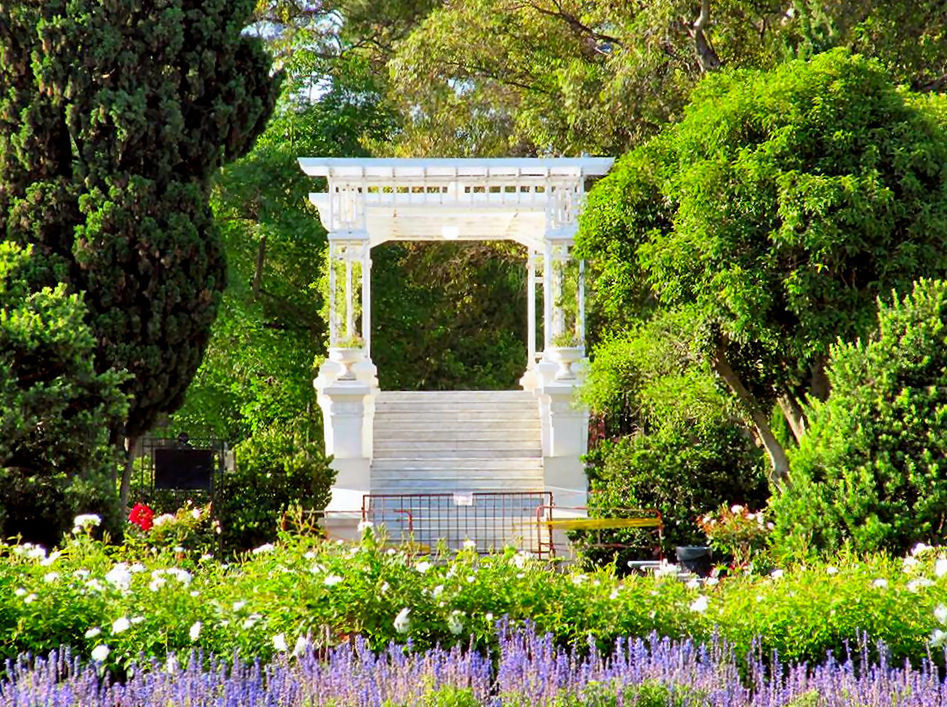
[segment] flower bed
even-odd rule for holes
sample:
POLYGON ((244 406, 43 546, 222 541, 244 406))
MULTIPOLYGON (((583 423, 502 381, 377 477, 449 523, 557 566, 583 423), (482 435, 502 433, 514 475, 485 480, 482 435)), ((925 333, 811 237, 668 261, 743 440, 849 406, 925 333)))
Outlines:
POLYGON ((163 661, 168 653, 186 655, 193 649, 228 660, 236 656, 267 661, 279 654, 334 647, 359 634, 375 649, 410 640, 414 650, 458 643, 492 651, 497 645, 495 622, 506 615, 515 626, 531 620, 540 632, 550 632, 560 645, 585 645, 590 635, 601 650, 608 650, 618 638, 656 635, 706 642, 718 635, 732 645, 738 660, 743 660, 757 640, 765 656, 776 650, 783 660, 822 663, 830 650, 838 655, 867 631, 870 645, 883 640, 897 665, 907 659, 919 666, 931 648, 947 639, 947 559, 935 548, 903 561, 890 559, 840 560, 837 566, 796 567, 764 576, 728 578, 716 583, 686 585, 670 577, 629 577, 619 580, 606 571, 583 574, 557 570, 513 551, 482 558, 469 549, 446 558, 421 558, 383 547, 370 535, 359 545, 339 545, 299 537, 261 548, 229 566, 207 556, 191 560, 180 552, 107 547, 80 533, 56 553, 25 546, 0 546, 0 654, 7 659, 27 652, 41 656, 63 645, 115 672, 139 659, 163 661))
POLYGON ((129 667, 129 676, 122 684, 102 679, 100 671, 66 652, 35 661, 24 659, 7 666, 8 679, 0 682, 0 706, 28 704, 88 705, 197 704, 249 707, 256 705, 359 705, 372 706, 413 704, 446 705, 697 705, 709 707, 838 705, 933 705, 947 702, 947 690, 929 661, 917 668, 893 668, 884 662, 872 665, 864 655, 841 664, 830 660, 816 667, 764 665, 757 659, 749 661, 749 678, 743 681, 733 651, 718 642, 702 647, 691 641, 676 642, 658 638, 619 640, 605 656, 592 644, 585 650, 559 648, 551 635, 540 636, 530 630, 511 630, 501 624, 496 671, 489 658, 474 650, 436 648, 414 653, 394 644, 378 655, 360 638, 319 655, 308 649, 296 657, 281 656, 268 665, 215 659, 205 661, 195 654, 183 669, 174 657, 129 667))

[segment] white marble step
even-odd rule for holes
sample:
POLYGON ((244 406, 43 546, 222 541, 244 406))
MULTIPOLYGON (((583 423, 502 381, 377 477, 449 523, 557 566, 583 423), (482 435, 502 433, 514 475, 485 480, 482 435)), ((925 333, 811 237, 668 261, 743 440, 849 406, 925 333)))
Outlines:
POLYGON ((453 390, 449 391, 379 391, 378 400, 388 401, 403 400, 438 400, 442 399, 459 400, 535 400, 534 394, 519 390, 502 390, 498 391, 482 390, 453 390))
POLYGON ((479 456, 487 457, 534 456, 539 453, 539 441, 531 439, 467 440, 391 440, 382 439, 374 441, 374 457, 427 457, 432 453, 437 453, 443 456, 461 456, 468 457, 475 452, 480 452, 479 456))
POLYGON ((460 458, 482 458, 489 455, 490 458, 502 458, 532 456, 541 459, 541 450, 536 450, 524 448, 512 448, 504 450, 496 451, 491 454, 490 450, 478 449, 462 449, 458 448, 442 449, 415 450, 409 454, 402 448, 380 451, 376 448, 374 458, 378 461, 395 458, 410 458, 423 460, 436 459, 441 459, 445 457, 460 458))
POLYGON ((520 391, 452 391, 418 392, 393 391, 381 393, 376 400, 374 423, 374 458, 372 464, 372 494, 539 491, 543 489, 543 473, 541 453, 541 429, 537 402, 531 394, 520 391))
POLYGON ((439 442, 452 445, 469 441, 535 441, 539 439, 539 429, 513 427, 509 428, 471 429, 428 429, 418 430, 396 426, 386 426, 379 429, 375 428, 374 438, 376 445, 380 442, 399 441, 418 443, 439 442))
POLYGON ((477 478, 493 479, 498 478, 541 478, 543 471, 541 467, 532 468, 519 465, 502 468, 491 468, 481 465, 469 468, 444 467, 426 468, 404 465, 381 466, 373 464, 372 472, 375 479, 426 478, 430 479, 457 480, 462 482, 466 479, 477 478))
POLYGON ((485 457, 477 458, 459 458, 419 459, 411 457, 378 459, 373 461, 373 469, 381 470, 410 469, 439 471, 446 470, 454 470, 461 471, 475 469, 502 471, 514 470, 519 468, 533 470, 542 470, 542 460, 536 456, 516 457, 489 458, 485 457))
POLYGON ((373 483, 371 493, 375 495, 382 495, 423 494, 489 492, 517 493, 542 491, 542 483, 531 480, 512 480, 493 483, 471 483, 464 485, 456 484, 436 483, 429 480, 407 480, 396 483, 377 484, 373 483))

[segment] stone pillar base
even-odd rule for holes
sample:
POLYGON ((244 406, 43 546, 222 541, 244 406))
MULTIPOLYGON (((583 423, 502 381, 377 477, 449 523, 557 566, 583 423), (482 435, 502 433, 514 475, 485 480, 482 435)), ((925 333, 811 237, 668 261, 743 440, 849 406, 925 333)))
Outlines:
POLYGON ((375 368, 370 360, 362 356, 353 356, 351 361, 340 361, 338 356, 324 361, 314 382, 323 416, 326 454, 332 457, 330 464, 337 472, 330 503, 327 509, 326 528, 358 537, 357 526, 361 519, 362 497, 371 491, 371 464, 373 437, 374 400, 378 393, 375 368))

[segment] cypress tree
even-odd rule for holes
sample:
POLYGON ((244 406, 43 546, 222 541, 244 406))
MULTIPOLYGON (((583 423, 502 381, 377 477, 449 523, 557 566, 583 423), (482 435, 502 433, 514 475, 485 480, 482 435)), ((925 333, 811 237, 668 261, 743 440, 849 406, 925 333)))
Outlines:
POLYGON ((97 368, 129 371, 130 408, 122 428, 113 430, 113 441, 132 442, 152 425, 159 414, 177 409, 202 357, 226 277, 222 247, 208 203, 211 177, 220 166, 247 153, 271 112, 279 86, 259 40, 244 34, 254 3, 250 0, 35 0, 0 2, 0 237, 30 246, 48 265, 50 281, 65 278, 71 290, 83 293, 97 345, 95 361, 97 368))

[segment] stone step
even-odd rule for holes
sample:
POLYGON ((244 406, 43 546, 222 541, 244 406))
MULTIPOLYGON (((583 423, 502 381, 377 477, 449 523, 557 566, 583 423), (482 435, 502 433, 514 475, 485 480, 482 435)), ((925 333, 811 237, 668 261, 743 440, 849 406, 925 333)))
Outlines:
POLYGON ((372 495, 388 495, 397 496, 405 494, 461 494, 479 492, 514 493, 542 491, 542 483, 528 480, 512 480, 508 483, 484 483, 461 485, 434 485, 428 480, 408 480, 389 485, 373 485, 371 491, 372 495))
POLYGON ((472 429, 514 428, 536 430, 541 429, 539 418, 525 417, 511 417, 499 418, 495 416, 487 417, 474 416, 466 417, 434 414, 413 416, 406 415, 388 416, 375 415, 373 425, 375 430, 399 427, 410 430, 437 429, 451 429, 455 430, 472 429))
POLYGON ((448 457, 479 457, 498 458, 521 457, 541 457, 541 449, 539 445, 531 445, 524 442, 470 441, 463 443, 438 443, 432 442, 422 443, 378 441, 374 446, 374 459, 407 458, 424 459, 448 457))
MULTIPOLYGON (((445 457, 458 458, 483 458, 486 452, 481 449, 437 449, 416 451, 408 454, 405 449, 396 449, 380 452, 376 448, 375 455, 375 460, 403 459, 408 457, 420 460, 441 459, 445 457)), ((541 449, 532 449, 514 448, 516 449, 503 450, 491 456, 497 459, 516 457, 532 457, 541 459, 541 449)))
POLYGON ((539 440, 540 431, 535 429, 510 428, 498 427, 486 429, 470 429, 430 428, 415 430, 400 427, 385 426, 375 428, 375 442, 398 441, 402 440, 416 442, 463 442, 469 440, 477 440, 485 442, 491 440, 501 441, 506 440, 539 440))
POLYGON ((482 406, 469 406, 459 407, 450 405, 438 406, 416 406, 406 405, 376 406, 374 415, 376 420, 383 419, 436 419, 459 420, 508 420, 512 419, 533 420, 539 420, 538 409, 522 407, 507 408, 486 404, 482 406))
POLYGON ((543 476, 541 470, 512 470, 500 474, 487 470, 465 470, 443 471, 419 470, 394 469, 390 470, 372 470, 372 483, 388 485, 411 481, 459 486, 470 484, 501 482, 506 485, 510 482, 542 483, 543 476))
POLYGON ((383 470, 399 468, 438 471, 455 469, 459 471, 474 469, 480 469, 501 471, 518 468, 542 470, 542 461, 539 457, 465 458, 419 459, 410 457, 400 458, 375 459, 372 464, 372 470, 383 470))
POLYGON ((532 393, 520 390, 502 390, 498 391, 480 390, 453 390, 449 391, 380 391, 377 397, 379 401, 400 400, 430 400, 439 399, 462 400, 536 400, 532 393))
POLYGON ((472 427, 488 429, 492 427, 521 427, 525 429, 539 429, 539 415, 512 415, 508 417, 503 417, 480 415, 442 415, 434 413, 427 415, 380 415, 375 413, 375 427, 402 427, 414 429, 427 429, 432 425, 460 430, 472 427))

